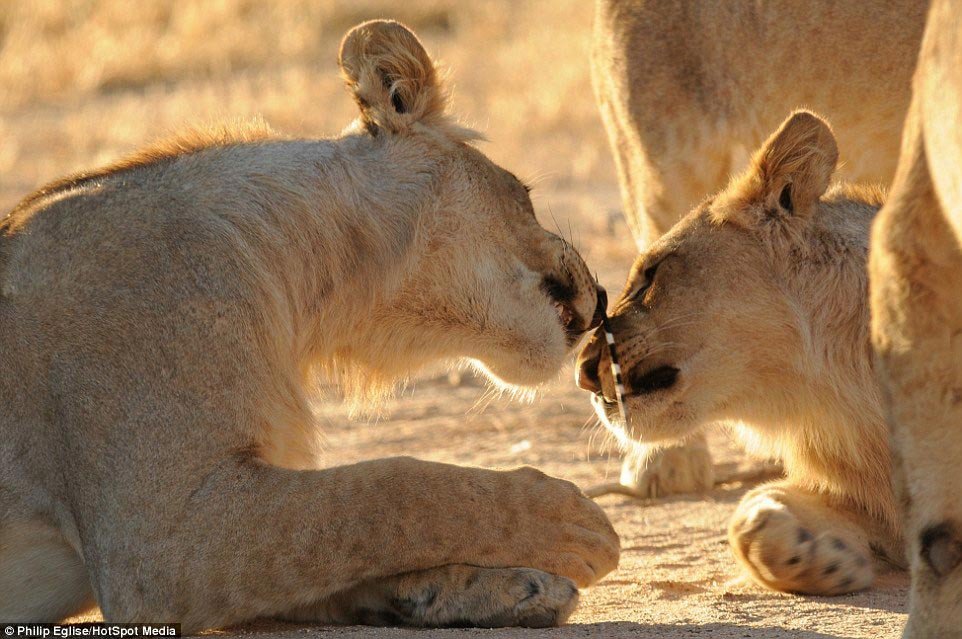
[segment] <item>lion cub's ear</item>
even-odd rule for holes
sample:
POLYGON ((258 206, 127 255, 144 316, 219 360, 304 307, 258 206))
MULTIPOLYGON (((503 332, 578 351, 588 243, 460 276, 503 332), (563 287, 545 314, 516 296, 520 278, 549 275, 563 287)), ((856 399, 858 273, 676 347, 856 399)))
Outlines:
POLYGON ((827 189, 838 162, 838 148, 834 134, 826 121, 809 111, 795 111, 765 143, 753 158, 753 170, 760 181, 766 209, 770 211, 777 207, 783 214, 808 215, 814 210, 814 205, 827 189))
POLYGON ((349 31, 341 42, 339 60, 342 74, 358 105, 365 125, 372 131, 381 130, 398 133, 408 130, 413 123, 443 115, 446 100, 433 63, 415 34, 396 21, 375 20, 360 24, 349 31))

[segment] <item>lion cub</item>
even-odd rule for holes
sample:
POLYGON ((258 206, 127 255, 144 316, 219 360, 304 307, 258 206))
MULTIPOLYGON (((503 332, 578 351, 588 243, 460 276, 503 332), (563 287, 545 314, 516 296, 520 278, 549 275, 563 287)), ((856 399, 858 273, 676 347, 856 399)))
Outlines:
POLYGON ((678 441, 703 424, 736 419, 749 445, 783 459, 788 478, 752 490, 742 501, 730 524, 730 542, 736 555, 757 582, 777 590, 814 594, 839 594, 867 587, 873 580, 872 554, 903 563, 901 526, 890 482, 890 459, 885 422, 871 357, 866 266, 869 228, 881 202, 880 192, 830 185, 839 158, 835 138, 828 124, 811 112, 799 111, 790 116, 755 154, 749 169, 721 192, 702 203, 637 260, 611 317, 626 382, 629 423, 623 428, 619 421, 607 354, 598 335, 582 351, 579 362, 578 384, 593 393, 593 402, 604 423, 631 439, 648 443, 678 441))
POLYGON ((373 21, 352 29, 341 44, 340 67, 360 111, 358 121, 336 140, 288 140, 262 130, 188 136, 115 165, 58 181, 27 197, 0 225, 0 621, 56 621, 97 603, 109 621, 180 621, 185 633, 270 615, 323 621, 426 625, 551 625, 563 622, 577 602, 577 587, 590 585, 618 564, 618 538, 603 512, 573 485, 528 468, 504 473, 397 457, 320 470, 313 467, 318 428, 308 403, 316 372, 328 372, 350 390, 383 387, 435 361, 469 357, 505 384, 534 385, 555 375, 582 335, 599 321, 600 293, 582 259, 563 240, 539 226, 525 185, 470 144, 471 134, 452 122, 435 66, 413 33, 394 21, 373 21))

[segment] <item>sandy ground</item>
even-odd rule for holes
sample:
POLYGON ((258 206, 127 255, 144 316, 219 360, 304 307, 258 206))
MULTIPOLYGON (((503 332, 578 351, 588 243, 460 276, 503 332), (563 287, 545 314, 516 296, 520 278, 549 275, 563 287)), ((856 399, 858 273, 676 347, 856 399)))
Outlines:
MULTIPOLYGON (((338 39, 354 22, 373 17, 397 17, 416 28, 430 51, 441 58, 454 86, 453 109, 490 139, 481 148, 512 171, 535 182, 534 199, 542 224, 571 238, 612 294, 619 289, 635 252, 621 213, 614 169, 591 94, 587 57, 592 3, 587 0, 478 1, 436 0, 292 0, 270 4, 248 0, 99 0, 34 0, 0 3, 0 211, 44 182, 109 160, 185 124, 262 115, 279 130, 303 136, 333 135, 353 117, 353 106, 340 85, 334 63, 338 39)), ((870 592, 834 598, 797 597, 771 593, 740 581, 724 535, 726 521, 746 487, 729 486, 702 497, 678 497, 643 503, 614 495, 600 499, 623 539, 621 568, 583 596, 581 606, 566 628, 546 631, 417 631, 392 629, 316 628, 260 623, 226 632, 242 634, 341 637, 355 636, 622 637, 895 638, 905 620, 907 577, 884 573, 870 592)), ((325 465, 399 454, 493 468, 531 464, 586 487, 617 478, 619 462, 592 417, 586 398, 573 386, 570 368, 530 403, 493 396, 469 374, 459 386, 442 377, 417 383, 385 406, 377 420, 352 420, 334 395, 318 403, 319 420, 328 435, 325 465)), ((717 463, 739 467, 751 465, 721 431, 713 435, 717 463)))

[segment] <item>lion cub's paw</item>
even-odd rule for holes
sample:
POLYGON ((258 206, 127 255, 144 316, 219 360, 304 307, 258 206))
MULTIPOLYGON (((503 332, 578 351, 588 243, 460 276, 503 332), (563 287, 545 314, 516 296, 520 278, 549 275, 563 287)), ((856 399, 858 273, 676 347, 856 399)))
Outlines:
POLYGON ((505 578, 505 585, 499 606, 503 607, 502 616, 496 615, 494 620, 505 622, 494 624, 483 624, 492 626, 519 626, 536 628, 556 626, 564 623, 577 606, 579 595, 577 587, 571 580, 532 569, 508 569, 505 578))
POLYGON ((820 531, 814 526, 807 526, 785 505, 769 498, 761 496, 739 508, 729 530, 730 543, 741 561, 745 563, 756 580, 773 589, 811 595, 837 595, 861 590, 871 585, 874 575, 869 550, 864 542, 843 531, 837 530, 820 531))
POLYGON ((578 589, 570 579, 527 568, 505 568, 501 569, 454 565, 412 574, 409 582, 400 586, 399 591, 404 592, 400 607, 395 599, 395 609, 401 609, 408 625, 435 627, 455 626, 492 627, 519 626, 537 628, 555 626, 564 623, 576 607, 579 597, 578 589))
POLYGON ((704 439, 696 439, 680 445, 661 448, 641 448, 628 454, 623 462, 620 481, 621 484, 633 488, 643 497, 654 498, 677 494, 689 494, 707 492, 714 486, 714 472, 711 454, 704 439))

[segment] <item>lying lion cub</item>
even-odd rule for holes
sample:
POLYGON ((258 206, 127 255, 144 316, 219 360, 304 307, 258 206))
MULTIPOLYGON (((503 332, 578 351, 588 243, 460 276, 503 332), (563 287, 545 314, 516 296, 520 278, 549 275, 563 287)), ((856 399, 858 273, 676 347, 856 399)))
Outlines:
MULTIPOLYGON (((745 495, 730 525, 730 541, 736 555, 760 584, 779 590, 814 594, 838 594, 865 588, 873 581, 872 554, 903 563, 901 526, 890 482, 890 459, 885 422, 871 358, 866 267, 869 227, 881 203, 879 192, 829 186, 839 157, 833 132, 822 119, 802 110, 786 120, 755 155, 750 169, 723 191, 700 205, 638 259, 610 318, 626 383, 629 423, 622 435, 648 443, 678 440, 705 423, 739 419, 749 444, 783 459, 788 479, 759 487, 745 495)), ((619 430, 608 354, 598 335, 584 348, 579 361, 579 385, 595 393, 593 401, 602 420, 619 430)))
POLYGON ((396 22, 377 21, 355 27, 341 43, 340 66, 362 114, 353 128, 336 140, 280 140, 261 130, 184 138, 107 168, 61 180, 28 197, 0 223, 0 606, 1 621, 55 621, 97 603, 109 621, 180 621, 188 632, 268 615, 323 621, 436 625, 549 625, 563 621, 575 604, 578 586, 590 585, 618 564, 618 539, 603 512, 571 484, 530 469, 500 472, 398 458, 312 471, 315 429, 308 403, 310 372, 324 368, 357 391, 394 380, 438 359, 469 357, 506 384, 535 384, 555 374, 580 335, 600 321, 599 294, 584 263, 565 242, 538 226, 525 186, 468 144, 468 134, 449 121, 435 67, 414 35, 396 22))

